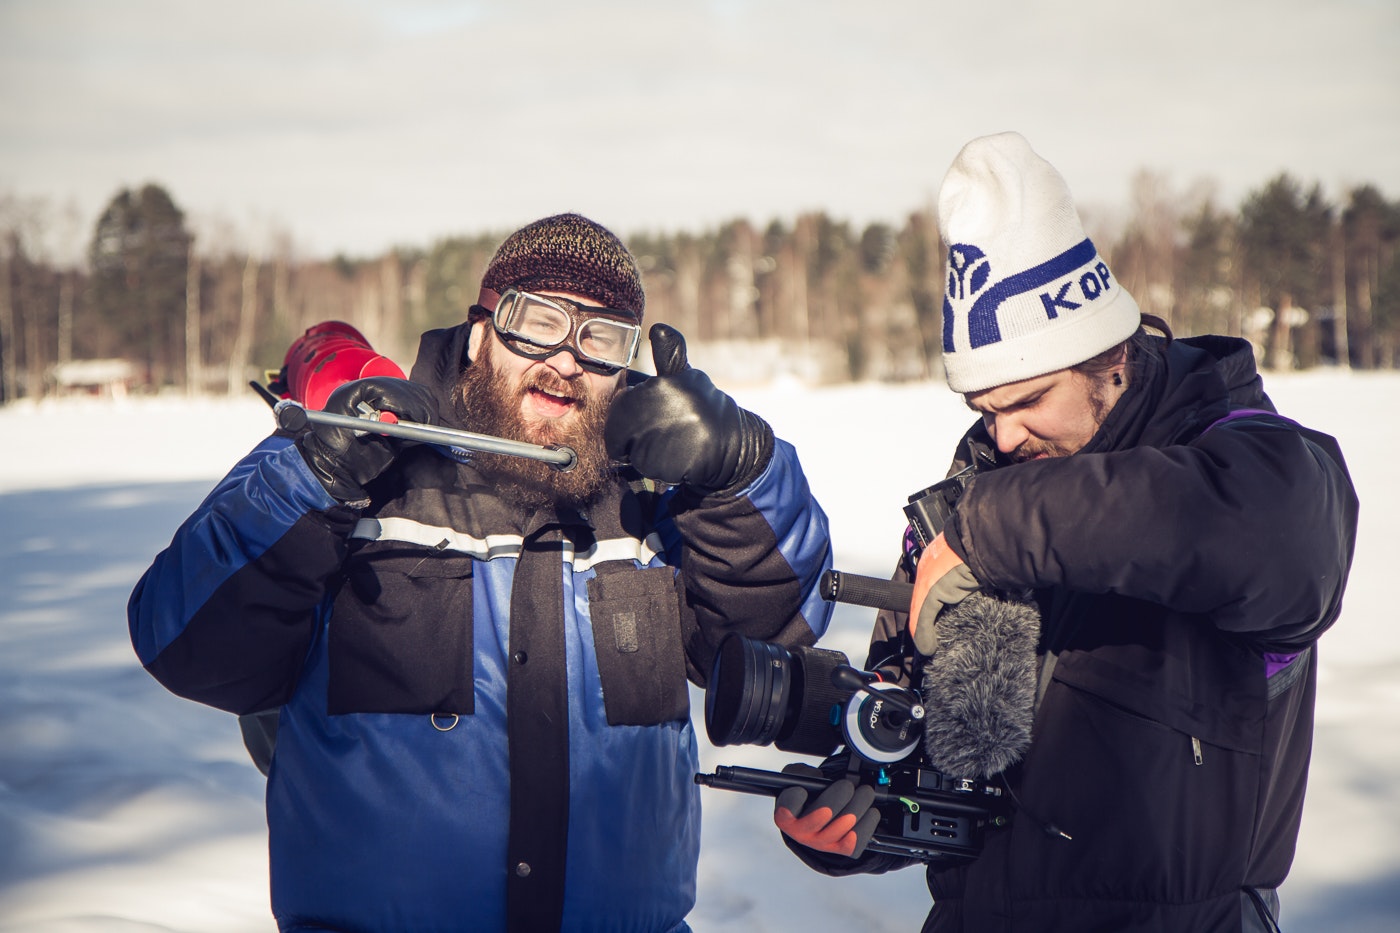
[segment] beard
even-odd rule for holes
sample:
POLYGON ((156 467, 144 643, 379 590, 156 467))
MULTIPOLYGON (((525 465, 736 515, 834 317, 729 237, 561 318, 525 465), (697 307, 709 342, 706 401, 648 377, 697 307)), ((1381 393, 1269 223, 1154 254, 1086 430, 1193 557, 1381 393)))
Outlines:
POLYGON ((465 430, 541 445, 564 445, 573 449, 578 457, 573 469, 561 472, 545 462, 501 454, 473 451, 470 461, 503 498, 531 509, 553 504, 581 509, 593 502, 609 484, 614 472, 603 439, 603 427, 613 398, 593 396, 582 379, 570 383, 547 366, 531 368, 517 384, 495 367, 490 347, 484 345, 476 360, 463 370, 453 391, 453 402, 465 430), (575 401, 573 418, 530 422, 521 416, 521 403, 529 389, 540 389, 575 401))

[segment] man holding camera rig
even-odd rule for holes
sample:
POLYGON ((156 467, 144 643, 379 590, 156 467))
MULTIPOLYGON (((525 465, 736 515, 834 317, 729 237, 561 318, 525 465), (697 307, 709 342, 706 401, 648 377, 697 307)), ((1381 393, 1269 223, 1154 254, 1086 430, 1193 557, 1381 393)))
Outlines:
POLYGON ((810 644, 826 629, 831 609, 815 592, 831 557, 826 518, 812 497, 793 448, 688 364, 681 334, 659 323, 650 331, 657 377, 629 379, 646 302, 635 259, 612 233, 584 217, 566 213, 531 223, 502 242, 464 324, 424 334, 410 380, 373 377, 346 383, 331 394, 325 410, 350 417, 373 412, 576 451, 572 470, 496 453, 470 453, 322 424, 266 439, 215 488, 139 582, 128 606, 132 640, 146 668, 174 693, 235 713, 280 709, 267 795, 273 911, 281 930, 684 931, 695 896, 700 824, 696 741, 690 721, 687 677, 702 684, 720 639, 731 631, 793 645, 810 644))
MULTIPOLYGON (((1142 314, 1085 236, 1064 180, 1018 134, 1006 133, 973 140, 958 155, 939 190, 939 221, 948 254, 943 340, 947 381, 982 418, 958 443, 949 475, 973 469, 945 530, 924 547, 906 545, 896 576, 915 585, 909 613, 880 612, 866 665, 937 700, 939 655, 954 649, 946 623, 979 591, 1032 596, 1039 613, 1038 680, 1030 696, 1034 723, 1024 757, 1000 775, 1013 811, 1007 827, 988 828, 979 857, 930 863, 926 877, 934 901, 924 931, 1277 931, 1278 897, 1296 846, 1311 748, 1318 637, 1336 620, 1353 552, 1358 502, 1336 441, 1275 413, 1245 340, 1216 336, 1173 340, 1163 321, 1142 314)), ((832 875, 885 871, 910 862, 863 851, 873 827, 867 798, 834 785, 813 800, 802 790, 783 791, 774 818, 804 862, 832 875)))

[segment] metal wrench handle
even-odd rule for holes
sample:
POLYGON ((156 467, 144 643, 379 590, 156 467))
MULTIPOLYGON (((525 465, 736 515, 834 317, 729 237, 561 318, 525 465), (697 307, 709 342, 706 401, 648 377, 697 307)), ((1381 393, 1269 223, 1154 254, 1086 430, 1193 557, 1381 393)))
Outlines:
POLYGON ((567 446, 545 446, 434 425, 406 422, 387 422, 335 414, 307 408, 289 398, 276 402, 274 410, 279 426, 287 430, 299 430, 301 420, 363 432, 372 432, 460 450, 496 453, 546 462, 561 472, 571 470, 578 460, 575 451, 567 446))

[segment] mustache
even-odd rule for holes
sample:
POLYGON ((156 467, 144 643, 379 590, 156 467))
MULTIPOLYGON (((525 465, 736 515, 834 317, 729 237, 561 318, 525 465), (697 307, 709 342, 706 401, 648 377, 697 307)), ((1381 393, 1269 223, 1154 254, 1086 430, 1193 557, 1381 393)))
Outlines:
POLYGON ((580 409, 587 407, 588 401, 587 395, 578 384, 565 379, 552 369, 543 367, 530 374, 522 384, 521 393, 537 390, 575 402, 580 409))
POLYGON ((1011 458, 1016 463, 1030 462, 1044 452, 1053 457, 1061 455, 1054 446, 1036 444, 1032 446, 1023 445, 1012 453, 1011 458))

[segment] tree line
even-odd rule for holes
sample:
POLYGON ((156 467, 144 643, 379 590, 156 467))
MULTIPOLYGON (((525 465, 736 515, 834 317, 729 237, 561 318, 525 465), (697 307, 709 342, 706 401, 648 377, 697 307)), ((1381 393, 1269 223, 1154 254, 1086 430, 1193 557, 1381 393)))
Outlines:
MULTIPOLYGON (((93 387, 92 361, 119 361, 120 381, 132 391, 238 392, 280 364, 291 342, 309 326, 332 318, 354 324, 383 353, 408 368, 420 331, 457 324, 476 298, 479 278, 505 231, 446 238, 424 248, 398 248, 372 258, 297 259, 286 235, 262 254, 232 244, 200 243, 171 195, 157 183, 117 192, 96 221, 83 262, 64 265, 44 257, 42 221, 0 196, 0 402, 93 387)), ((1179 336, 1215 332, 1252 339, 1268 369, 1294 369, 1328 365, 1368 369, 1395 369, 1400 338, 1400 206, 1369 184, 1351 188, 1337 204, 1285 173, 1250 192, 1236 210, 1220 208, 1210 196, 1177 196, 1156 175, 1138 175, 1125 221, 1114 225, 1086 216, 1091 236, 1143 310, 1165 318, 1179 336)), ((672 323, 697 344, 731 347, 772 374, 778 366, 811 381, 927 379, 939 374, 943 247, 932 211, 912 210, 901 226, 877 222, 859 228, 819 211, 758 226, 743 218, 700 232, 623 234, 643 269, 648 320, 672 323)))

